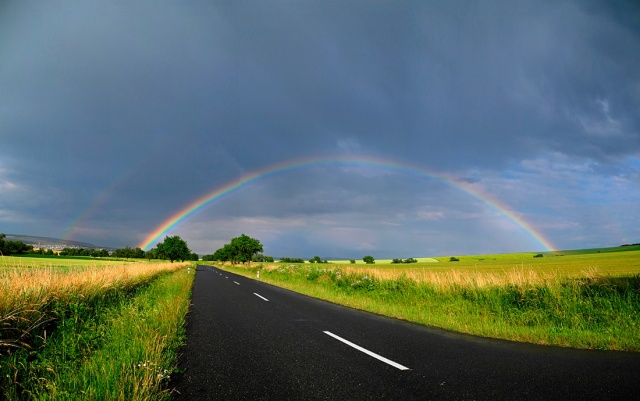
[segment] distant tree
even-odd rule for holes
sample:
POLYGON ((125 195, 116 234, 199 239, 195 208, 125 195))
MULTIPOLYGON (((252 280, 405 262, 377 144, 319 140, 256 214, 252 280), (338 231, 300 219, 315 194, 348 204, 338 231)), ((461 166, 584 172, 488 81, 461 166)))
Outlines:
POLYGON ((367 264, 375 264, 375 261, 373 257, 369 255, 363 257, 363 261, 367 264))
POLYGON ((304 259, 300 258, 281 257, 279 260, 279 262, 286 263, 304 263, 304 259))
POLYGON ((6 234, 2 233, 0 233, 0 253, 1 251, 4 255, 5 250, 4 249, 6 234))
POLYGON ((144 257, 150 261, 152 259, 157 259, 157 249, 155 248, 151 248, 153 249, 150 249, 144 253, 144 257))
POLYGON ((318 256, 314 256, 313 258, 308 261, 311 263, 324 263, 322 259, 318 256))
POLYGON ((113 256, 121 258, 139 258, 141 259, 146 257, 145 252, 140 248, 139 247, 133 248, 126 246, 125 248, 117 249, 114 251, 113 256))
POLYGON ((172 264, 174 260, 178 260, 182 261, 190 259, 191 253, 188 247, 186 242, 178 236, 175 236, 166 236, 162 243, 158 243, 156 247, 158 255, 162 255, 164 258, 168 258, 172 264))
POLYGON ((234 264, 241 262, 246 262, 250 265, 251 261, 262 262, 273 262, 273 257, 268 257, 261 254, 263 251, 263 247, 259 240, 250 237, 244 234, 236 238, 232 238, 230 243, 225 245, 217 250, 212 254, 204 255, 202 259, 209 261, 218 261, 222 262, 229 261, 234 264))
POLYGON ((351 264, 355 264, 357 262, 353 259, 351 259, 350 262, 351 264))
POLYGON ((241 236, 232 239, 230 244, 233 248, 233 250, 237 256, 237 260, 244 262, 246 261, 250 266, 253 255, 264 251, 263 247, 259 240, 250 237, 242 233, 241 236))
POLYGON ((90 256, 95 257, 108 257, 109 255, 108 251, 105 249, 95 249, 91 250, 90 256))
POLYGON ((271 256, 266 256, 262 254, 257 254, 253 256, 252 261, 253 262, 265 262, 270 263, 274 262, 274 258, 271 256))
POLYGON ((229 261, 235 263, 234 255, 235 253, 234 249, 231 244, 225 244, 222 248, 218 249, 212 256, 211 260, 222 261, 220 262, 229 261))
POLYGON ((24 243, 20 241, 14 241, 4 240, 2 246, 3 249, 1 250, 4 255, 10 255, 17 254, 28 253, 33 251, 33 246, 24 243))
POLYGON ((194 261, 198 261, 199 259, 199 257, 197 253, 191 253, 190 260, 194 261))
POLYGON ((145 253, 141 248, 137 247, 134 249, 133 250, 133 258, 139 258, 141 259, 145 257, 145 253))
POLYGON ((450 257, 450 262, 456 262, 460 260, 456 257, 450 257))

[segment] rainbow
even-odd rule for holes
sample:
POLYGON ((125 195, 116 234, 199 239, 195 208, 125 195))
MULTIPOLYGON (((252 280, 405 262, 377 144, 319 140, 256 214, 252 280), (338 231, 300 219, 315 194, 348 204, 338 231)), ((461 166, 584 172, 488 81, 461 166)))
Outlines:
POLYGON ((277 174, 309 167, 321 165, 344 164, 352 166, 372 167, 413 174, 437 181, 462 191, 477 199, 486 205, 500 212, 524 231, 547 251, 557 249, 554 245, 529 223, 510 209, 507 205, 476 187, 441 173, 436 173, 425 168, 381 158, 366 156, 348 156, 317 157, 289 160, 249 172, 206 193, 185 206, 165 221, 146 237, 138 247, 147 250, 172 229, 200 210, 254 182, 277 174))

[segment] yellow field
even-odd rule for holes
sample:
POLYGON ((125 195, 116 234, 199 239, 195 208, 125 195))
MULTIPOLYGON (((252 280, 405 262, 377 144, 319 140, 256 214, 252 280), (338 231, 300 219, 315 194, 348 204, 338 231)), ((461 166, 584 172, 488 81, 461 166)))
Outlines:
POLYGON ((33 329, 51 318, 49 310, 54 303, 68 303, 76 300, 89 301, 95 297, 100 297, 111 289, 131 288, 137 285, 148 281, 159 274, 176 270, 190 265, 190 263, 133 263, 118 261, 93 261, 89 260, 24 258, 1 257, 0 263, 0 326, 0 346, 15 346, 21 343, 21 339, 33 329))

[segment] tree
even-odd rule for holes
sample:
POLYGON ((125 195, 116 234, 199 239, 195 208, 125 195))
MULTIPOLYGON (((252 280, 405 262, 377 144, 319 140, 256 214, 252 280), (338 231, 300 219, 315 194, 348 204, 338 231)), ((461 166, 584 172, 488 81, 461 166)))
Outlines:
POLYGON ((116 249, 113 254, 113 256, 123 258, 145 258, 145 253, 141 248, 137 247, 134 249, 128 246, 124 248, 120 249, 116 249))
POLYGON ((157 259, 157 252, 156 248, 152 248, 144 253, 145 259, 146 257, 149 261, 152 259, 157 259))
POLYGON ((94 257, 108 257, 109 255, 108 251, 105 249, 95 249, 91 250, 91 256, 94 257))
POLYGON ((262 254, 257 254, 253 256, 252 261, 253 262, 270 262, 270 263, 274 262, 274 258, 271 256, 266 256, 262 254))
POLYGON ((373 257, 369 255, 363 257, 363 261, 367 264, 375 264, 375 261, 373 257))
POLYGON ((168 258, 172 264, 174 260, 181 260, 179 261, 189 260, 191 256, 191 252, 188 247, 186 242, 176 235, 177 236, 166 236, 162 243, 158 243, 156 247, 158 255, 160 255, 165 258, 168 258))
POLYGON ((212 256, 211 260, 222 261, 220 262, 230 261, 235 262, 234 255, 234 250, 231 244, 225 244, 223 247, 215 251, 215 252, 212 256))
POLYGON ((250 265, 253 255, 264 251, 263 247, 259 240, 250 237, 242 233, 241 236, 232 239, 230 244, 233 249, 234 254, 238 257, 234 260, 246 261, 250 265))
POLYGON ((2 237, 0 241, 0 247, 1 245, 0 251, 4 255, 20 254, 24 253, 28 253, 33 251, 33 245, 28 245, 21 241, 15 241, 5 240, 5 235, 1 233, 2 237))

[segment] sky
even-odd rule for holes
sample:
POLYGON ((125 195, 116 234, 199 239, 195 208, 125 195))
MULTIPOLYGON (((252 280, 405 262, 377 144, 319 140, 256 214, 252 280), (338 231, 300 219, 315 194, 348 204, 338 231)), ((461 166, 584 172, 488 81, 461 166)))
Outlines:
POLYGON ((250 176, 247 183, 203 205, 161 235, 180 235, 194 252, 208 255, 242 233, 261 240, 266 254, 276 257, 398 258, 590 248, 640 242, 640 5, 633 1, 283 1, 196 1, 159 1, 65 2, 3 1, 0 5, 0 232, 71 239, 108 247, 141 246, 153 232, 193 202, 250 176))

